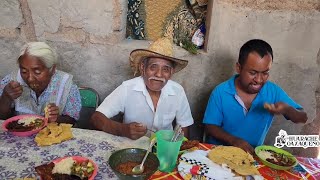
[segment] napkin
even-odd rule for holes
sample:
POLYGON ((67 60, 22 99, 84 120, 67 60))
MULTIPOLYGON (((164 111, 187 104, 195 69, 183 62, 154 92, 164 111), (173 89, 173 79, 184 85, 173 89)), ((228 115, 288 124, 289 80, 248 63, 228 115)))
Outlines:
MULTIPOLYGON (((193 151, 184 153, 179 159, 179 163, 178 168, 179 174, 186 180, 191 180, 199 178, 203 179, 214 180, 242 180, 243 178, 242 176, 238 176, 234 173, 233 173, 231 169, 226 166, 228 165, 224 164, 220 165, 215 163, 208 158, 207 159, 207 155, 209 151, 199 150, 195 150, 193 151)), ((251 176, 251 179, 259 180, 264 178, 261 176, 251 176)), ((250 180, 250 177, 246 178, 250 180)))

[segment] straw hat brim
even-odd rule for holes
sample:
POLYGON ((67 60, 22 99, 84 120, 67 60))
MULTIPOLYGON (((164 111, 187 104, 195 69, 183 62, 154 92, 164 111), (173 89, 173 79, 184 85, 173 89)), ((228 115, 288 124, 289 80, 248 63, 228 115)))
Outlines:
POLYGON ((143 60, 148 57, 152 57, 165 59, 174 62, 175 66, 174 69, 174 73, 178 72, 187 66, 188 62, 188 61, 172 57, 163 55, 149 50, 143 49, 135 49, 137 50, 133 50, 130 54, 130 64, 133 69, 135 73, 139 72, 139 66, 142 60, 143 60))

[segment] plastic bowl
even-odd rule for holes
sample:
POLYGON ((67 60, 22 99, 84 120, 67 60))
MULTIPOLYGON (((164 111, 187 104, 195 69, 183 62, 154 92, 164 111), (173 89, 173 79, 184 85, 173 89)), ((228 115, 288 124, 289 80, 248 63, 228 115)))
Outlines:
MULTIPOLYGON (((98 169, 97 165, 91 160, 85 157, 79 156, 71 156, 73 160, 80 163, 88 160, 93 164, 94 168, 93 174, 89 177, 89 180, 94 180, 94 177, 97 175, 98 169)), ((64 159, 68 158, 70 157, 62 157, 64 158, 59 158, 52 161, 52 162, 56 164, 57 163, 64 159)))
POLYGON ((279 170, 286 170, 290 169, 298 164, 298 162, 296 158, 290 153, 282 149, 277 148, 273 146, 262 145, 255 148, 255 152, 256 154, 262 162, 265 165, 271 168, 279 170), (266 160, 259 155, 261 151, 265 151, 266 150, 271 150, 277 153, 286 155, 294 161, 294 164, 290 166, 279 166, 281 165, 274 164, 266 160))
POLYGON ((48 122, 47 121, 44 117, 36 115, 30 114, 26 115, 20 115, 12 117, 6 120, 2 123, 2 129, 5 131, 7 131, 14 135, 24 137, 29 136, 33 134, 37 133, 42 129, 47 126, 48 122), (15 121, 17 121, 21 119, 29 118, 31 117, 38 118, 43 120, 44 122, 44 124, 40 127, 36 129, 29 131, 20 132, 14 131, 10 131, 6 128, 9 123, 15 121))
POLYGON ((149 154, 144 164, 144 166, 152 167, 150 173, 146 174, 134 175, 125 174, 116 170, 116 168, 120 163, 124 163, 129 161, 134 162, 141 163, 144 156, 146 152, 146 150, 137 148, 126 148, 128 149, 123 149, 113 152, 108 161, 109 164, 111 168, 118 177, 119 179, 134 180, 140 180, 147 179, 158 170, 159 165, 159 161, 157 157, 153 153, 149 153, 149 154))

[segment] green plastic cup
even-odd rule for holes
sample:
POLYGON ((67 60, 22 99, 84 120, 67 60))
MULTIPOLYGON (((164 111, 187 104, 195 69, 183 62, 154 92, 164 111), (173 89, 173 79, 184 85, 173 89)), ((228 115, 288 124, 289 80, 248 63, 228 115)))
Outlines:
POLYGON ((156 131, 157 147, 157 156, 159 160, 160 164, 159 170, 163 172, 172 172, 175 168, 178 156, 183 139, 183 137, 181 137, 175 142, 171 142, 174 132, 173 130, 161 130, 157 132, 156 131))

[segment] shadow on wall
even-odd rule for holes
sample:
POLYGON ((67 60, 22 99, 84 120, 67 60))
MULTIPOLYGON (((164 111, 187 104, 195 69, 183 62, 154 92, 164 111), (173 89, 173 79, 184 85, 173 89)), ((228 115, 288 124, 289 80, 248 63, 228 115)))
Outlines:
MULTIPOLYGON (((193 139, 202 140, 204 132, 204 126, 202 122, 207 105, 210 96, 215 87, 221 83, 229 79, 234 73, 234 69, 236 60, 232 56, 228 51, 220 51, 215 54, 209 60, 209 65, 204 67, 205 75, 204 80, 199 80, 199 82, 203 82, 202 84, 198 84, 199 88, 193 93, 193 97, 189 100, 191 107, 193 111, 192 114, 195 121, 194 125, 191 126, 190 131, 190 138, 193 139)), ((182 82, 182 85, 183 85, 186 82, 182 82)), ((187 79, 184 80, 187 81, 187 79)))
MULTIPOLYGON (((319 103, 319 98, 317 98, 317 116, 314 118, 312 123, 308 124, 303 127, 301 133, 303 135, 320 135, 319 129, 320 125, 320 120, 319 103)), ((319 158, 319 149, 320 147, 317 147, 311 148, 310 147, 306 149, 302 148, 294 148, 294 149, 293 153, 298 156, 306 157, 319 158)))
MULTIPOLYGON (((302 128, 301 133, 303 135, 320 135, 320 75, 319 73, 317 88, 315 92, 316 102, 316 117, 311 117, 309 116, 310 123, 306 125, 302 128)), ((295 148, 294 150, 294 154, 301 156, 307 157, 320 158, 319 151, 320 151, 320 147, 315 147, 313 148, 309 148, 305 149, 301 148, 295 148)), ((317 62, 318 70, 320 67, 320 48, 317 55, 317 62)))

